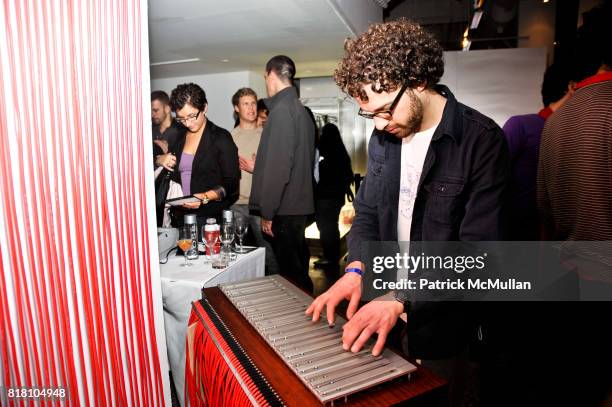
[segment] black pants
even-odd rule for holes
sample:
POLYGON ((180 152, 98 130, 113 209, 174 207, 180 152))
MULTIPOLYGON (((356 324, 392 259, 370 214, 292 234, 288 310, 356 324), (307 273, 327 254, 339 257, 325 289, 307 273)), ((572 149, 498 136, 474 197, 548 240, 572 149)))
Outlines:
POLYGON ((320 239, 325 259, 329 261, 331 265, 337 266, 340 259, 340 236, 338 228, 338 220, 341 209, 344 203, 344 197, 339 198, 323 199, 317 199, 315 203, 315 213, 316 223, 320 233, 320 239))
POLYGON ((280 274, 287 277, 307 291, 312 293, 313 289, 312 282, 308 274, 309 252, 305 239, 306 215, 280 215, 273 218, 272 231, 274 235, 273 243, 273 247, 280 270, 280 274))

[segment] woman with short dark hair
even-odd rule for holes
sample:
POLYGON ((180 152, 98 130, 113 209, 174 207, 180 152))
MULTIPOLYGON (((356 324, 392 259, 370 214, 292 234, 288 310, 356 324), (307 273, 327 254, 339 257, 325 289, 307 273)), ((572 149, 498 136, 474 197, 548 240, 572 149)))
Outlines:
POLYGON ((207 217, 215 217, 219 222, 223 210, 228 208, 237 200, 240 175, 237 148, 229 132, 217 126, 205 117, 208 106, 205 91, 195 83, 177 85, 171 95, 171 106, 176 115, 176 121, 182 124, 186 130, 177 140, 174 155, 166 159, 165 166, 175 169, 172 179, 182 185, 184 195, 194 195, 201 199, 202 203, 190 204, 174 210, 174 226, 181 226, 184 214, 196 213, 199 225, 203 225, 207 217))

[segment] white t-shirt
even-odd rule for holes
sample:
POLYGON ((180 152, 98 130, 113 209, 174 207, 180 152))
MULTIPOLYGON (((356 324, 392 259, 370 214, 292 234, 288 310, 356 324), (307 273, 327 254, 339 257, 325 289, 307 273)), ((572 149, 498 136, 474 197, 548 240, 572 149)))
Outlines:
POLYGON ((414 204, 417 194, 418 187, 425 160, 426 154, 437 125, 429 129, 412 135, 402 139, 401 162, 401 171, 397 226, 398 238, 398 242, 409 242, 414 204))

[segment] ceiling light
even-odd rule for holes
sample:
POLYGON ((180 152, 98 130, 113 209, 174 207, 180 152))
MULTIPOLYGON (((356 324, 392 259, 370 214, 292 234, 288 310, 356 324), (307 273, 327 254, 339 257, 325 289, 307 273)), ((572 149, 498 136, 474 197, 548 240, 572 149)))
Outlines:
POLYGON ((222 59, 221 62, 225 63, 229 62, 229 59, 225 58, 226 59, 222 59))
POLYGON ((549 3, 549 0, 543 0, 543 3, 549 3))
POLYGON ((165 65, 178 64, 182 63, 197 62, 201 60, 198 58, 189 58, 191 59, 174 60, 170 61, 166 61, 150 63, 150 66, 156 66, 165 65))

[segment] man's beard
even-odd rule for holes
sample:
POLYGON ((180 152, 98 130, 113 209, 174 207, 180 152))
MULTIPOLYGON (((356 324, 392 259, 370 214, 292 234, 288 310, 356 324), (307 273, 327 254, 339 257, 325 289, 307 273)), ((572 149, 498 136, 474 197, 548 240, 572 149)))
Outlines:
POLYGON ((411 135, 417 132, 420 128, 422 122, 424 109, 421 100, 415 95, 413 91, 408 91, 407 94, 410 100, 410 110, 408 118, 405 124, 403 124, 403 128, 401 132, 397 134, 398 137, 403 138, 411 135))

